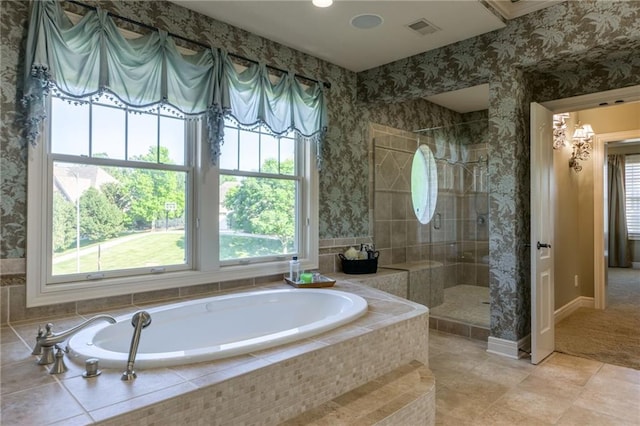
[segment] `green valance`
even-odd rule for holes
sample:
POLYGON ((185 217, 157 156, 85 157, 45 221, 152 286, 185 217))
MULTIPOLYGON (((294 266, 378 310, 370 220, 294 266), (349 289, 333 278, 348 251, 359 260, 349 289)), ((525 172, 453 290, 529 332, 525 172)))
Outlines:
POLYGON ((208 136, 213 162, 219 157, 224 117, 231 116, 240 124, 246 126, 265 125, 277 136, 294 130, 302 137, 316 141, 320 163, 321 142, 327 125, 326 108, 322 83, 303 85, 290 73, 278 78, 273 82, 265 64, 254 64, 239 72, 226 52, 214 47, 192 55, 184 55, 179 52, 173 38, 161 29, 133 39, 125 38, 118 29, 111 16, 102 9, 91 10, 75 25, 66 15, 59 2, 53 0, 33 1, 27 44, 23 102, 26 106, 27 136, 31 144, 36 142, 42 122, 46 117, 46 97, 51 91, 80 100, 107 93, 123 104, 136 109, 166 108, 187 118, 207 118, 208 136))

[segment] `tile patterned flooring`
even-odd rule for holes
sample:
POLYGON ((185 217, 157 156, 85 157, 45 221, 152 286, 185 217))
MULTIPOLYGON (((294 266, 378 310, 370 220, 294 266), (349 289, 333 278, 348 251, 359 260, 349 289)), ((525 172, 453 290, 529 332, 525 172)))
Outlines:
POLYGON ((485 287, 470 285, 457 285, 452 287, 444 289, 444 302, 440 305, 434 307, 430 309, 431 316, 440 318, 451 319, 463 323, 488 328, 490 321, 489 288, 485 287))
POLYGON ((640 425, 640 370, 621 367, 558 353, 553 354, 539 365, 532 365, 528 359, 514 360, 487 353, 486 343, 432 330, 430 334, 430 368, 436 377, 437 425, 467 426, 488 425, 494 426, 505 425, 592 425, 596 426, 623 425, 640 425))

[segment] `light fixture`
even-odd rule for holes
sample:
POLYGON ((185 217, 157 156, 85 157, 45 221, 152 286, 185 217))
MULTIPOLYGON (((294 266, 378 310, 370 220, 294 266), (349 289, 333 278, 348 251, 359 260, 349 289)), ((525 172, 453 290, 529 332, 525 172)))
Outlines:
POLYGON ((333 0, 312 0, 312 4, 317 7, 323 8, 331 6, 333 4, 333 0))
POLYGON ((572 140, 572 154, 569 161, 569 167, 578 173, 583 169, 579 162, 589 159, 592 146, 593 137, 595 134, 590 124, 585 124, 583 125, 578 121, 572 140))

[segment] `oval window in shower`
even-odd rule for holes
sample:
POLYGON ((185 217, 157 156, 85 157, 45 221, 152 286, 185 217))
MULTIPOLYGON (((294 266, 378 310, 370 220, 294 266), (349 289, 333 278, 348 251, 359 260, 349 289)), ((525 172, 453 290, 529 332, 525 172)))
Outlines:
POLYGON ((420 223, 425 224, 431 220, 435 211, 438 190, 436 162, 431 149, 426 145, 420 145, 416 151, 413 158, 411 173, 411 189, 413 209, 416 216, 420 223))

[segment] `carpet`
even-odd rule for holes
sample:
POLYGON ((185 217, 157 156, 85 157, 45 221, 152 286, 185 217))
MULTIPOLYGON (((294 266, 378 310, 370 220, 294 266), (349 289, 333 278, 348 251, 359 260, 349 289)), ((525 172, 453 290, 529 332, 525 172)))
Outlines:
POLYGON ((640 270, 627 268, 608 268, 608 307, 604 310, 599 310, 588 308, 580 308, 555 326, 555 351, 567 354, 640 370, 640 270))

